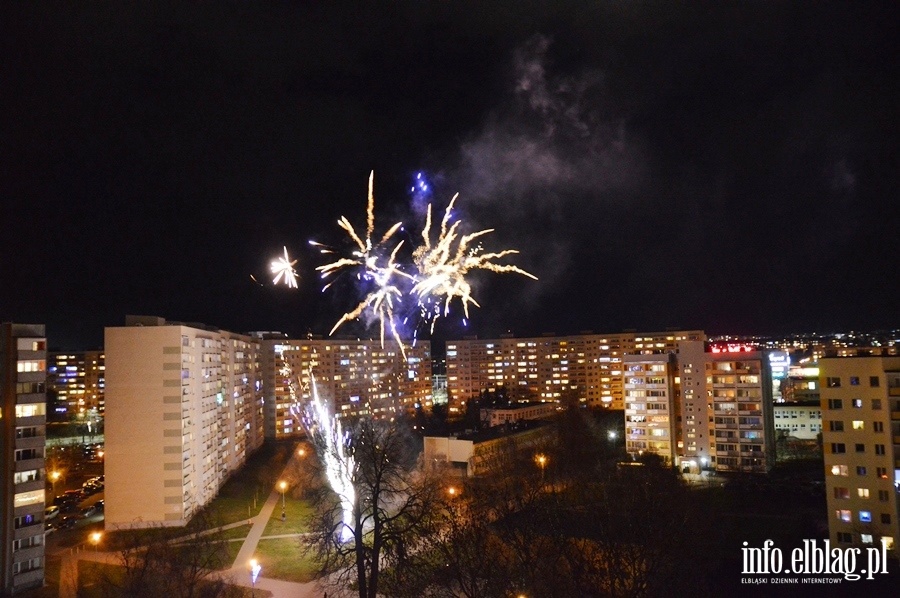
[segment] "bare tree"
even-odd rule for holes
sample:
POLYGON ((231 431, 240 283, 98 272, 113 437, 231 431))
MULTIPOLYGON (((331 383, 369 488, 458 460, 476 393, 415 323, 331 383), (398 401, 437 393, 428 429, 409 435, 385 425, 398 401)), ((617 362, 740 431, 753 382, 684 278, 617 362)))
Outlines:
POLYGON ((124 570, 120 583, 109 579, 104 580, 106 586, 115 586, 123 596, 168 596, 180 598, 219 598, 242 594, 213 573, 227 564, 228 553, 222 534, 217 528, 213 517, 208 511, 200 511, 184 528, 167 528, 160 526, 124 531, 117 534, 120 562, 124 570))
POLYGON ((415 439, 399 426, 369 419, 361 419, 347 432, 347 443, 354 467, 350 473, 353 490, 353 508, 351 522, 344 522, 340 502, 326 487, 314 500, 316 513, 312 534, 306 538, 307 545, 314 550, 323 567, 340 586, 357 588, 359 598, 375 598, 379 591, 382 571, 389 569, 395 578, 402 578, 415 560, 413 556, 420 548, 420 540, 432 532, 439 501, 440 484, 433 475, 417 465, 418 447, 415 439))

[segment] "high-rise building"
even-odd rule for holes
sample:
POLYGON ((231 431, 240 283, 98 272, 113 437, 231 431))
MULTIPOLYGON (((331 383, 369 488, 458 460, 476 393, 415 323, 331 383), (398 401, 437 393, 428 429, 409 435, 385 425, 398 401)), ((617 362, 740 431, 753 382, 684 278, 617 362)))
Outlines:
POLYGON ((681 342, 706 340, 703 331, 632 332, 610 334, 585 333, 569 336, 547 336, 523 338, 509 336, 483 340, 471 338, 446 342, 447 385, 451 413, 461 411, 466 401, 478 397, 482 391, 497 391, 502 387, 511 399, 545 401, 577 401, 583 404, 618 409, 624 409, 624 380, 623 359, 625 355, 676 353, 681 342))
POLYGON ((835 545, 884 546, 892 550, 900 533, 900 516, 898 496, 900 492, 900 357, 825 357, 819 360, 821 404, 823 415, 823 442, 830 539, 835 545))
POLYGON ((102 416, 105 409, 105 353, 101 351, 50 353, 47 378, 48 391, 52 399, 50 418, 59 421, 82 421, 89 423, 90 415, 102 416))
POLYGON ((45 449, 46 401, 46 338, 44 325, 4 323, 0 327, 0 465, 0 569, 0 595, 14 595, 43 585, 45 572, 44 555, 44 515, 46 486, 44 453, 45 449))
POLYGON ((711 467, 719 471, 766 473, 775 462, 775 443, 773 389, 770 361, 767 352, 745 344, 710 344, 699 342, 683 342, 677 355, 681 390, 681 407, 683 447, 679 451, 686 466, 700 468, 711 467))
POLYGON ((783 380, 782 395, 785 402, 797 402, 814 401, 818 403, 820 399, 819 377, 820 371, 817 365, 805 365, 790 368, 788 377, 783 380))
POLYGON ((106 525, 110 528, 184 525, 199 508, 213 499, 225 481, 263 442, 263 398, 258 339, 202 325, 169 322, 157 317, 128 316, 125 326, 105 328, 106 369, 105 465, 106 525))
POLYGON ((302 433, 302 428, 290 410, 294 403, 311 397, 311 372, 315 378, 320 397, 329 401, 335 413, 342 417, 365 415, 381 419, 391 419, 402 413, 409 413, 419 407, 428 408, 432 402, 432 377, 430 343, 422 340, 401 352, 395 341, 366 340, 333 338, 288 339, 267 333, 262 340, 262 367, 265 392, 265 428, 267 437, 282 438, 302 433))
POLYGON ((629 355, 624 357, 625 379, 625 417, 626 451, 636 458, 647 452, 659 455, 670 465, 676 464, 680 455, 681 428, 678 424, 681 405, 677 380, 677 365, 674 352, 669 354, 629 355))

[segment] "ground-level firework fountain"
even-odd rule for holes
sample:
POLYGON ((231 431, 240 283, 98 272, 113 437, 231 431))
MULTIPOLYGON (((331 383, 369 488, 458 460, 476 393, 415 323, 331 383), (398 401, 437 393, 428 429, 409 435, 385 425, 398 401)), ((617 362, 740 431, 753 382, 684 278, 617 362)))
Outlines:
POLYGON ((338 497, 341 506, 342 522, 338 538, 344 543, 352 537, 354 508, 356 501, 356 494, 353 480, 356 464, 351 450, 349 434, 343 429, 340 419, 330 412, 328 406, 319 394, 314 375, 310 371, 310 399, 302 404, 297 395, 290 366, 285 363, 279 373, 287 379, 291 402, 289 413, 302 424, 309 438, 315 446, 324 466, 329 484, 338 497))

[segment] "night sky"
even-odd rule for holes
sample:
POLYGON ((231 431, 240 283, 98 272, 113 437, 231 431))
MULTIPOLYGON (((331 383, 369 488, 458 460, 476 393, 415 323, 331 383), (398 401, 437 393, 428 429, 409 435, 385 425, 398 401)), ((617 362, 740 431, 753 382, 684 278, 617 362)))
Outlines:
MULTIPOLYGON (((84 349, 101 345, 104 325, 123 325, 126 313, 208 323, 233 331, 268 330, 322 334, 360 299, 350 275, 323 294, 314 268, 324 261, 307 243, 311 238, 346 250, 346 237, 335 223, 342 214, 364 230, 367 177, 375 170, 376 233, 403 219, 409 246, 419 239, 423 202, 409 194, 414 175, 423 171, 439 211, 459 191, 456 214, 468 229, 496 228, 483 239, 486 250, 514 247, 522 252, 509 260, 537 274, 538 283, 514 274, 475 274, 475 297, 481 304, 464 328, 459 307, 438 324, 436 339, 478 334, 638 330, 698 327, 713 333, 776 333, 897 327, 900 290, 898 183, 898 54, 893 44, 899 20, 897 2, 480 2, 5 2, 1 13, 0 321, 46 323, 51 348, 84 349), (267 264, 286 247, 299 260, 300 290, 272 286, 267 264)), ((375 335, 360 325, 341 332, 375 335)))

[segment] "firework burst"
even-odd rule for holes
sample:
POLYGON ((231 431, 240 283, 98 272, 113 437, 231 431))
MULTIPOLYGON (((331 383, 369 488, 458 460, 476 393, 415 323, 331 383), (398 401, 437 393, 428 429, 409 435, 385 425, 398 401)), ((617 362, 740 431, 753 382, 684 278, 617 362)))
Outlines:
MULTIPOLYGON (((294 266, 298 260, 290 260, 286 247, 284 247, 284 255, 271 262, 270 267, 271 272, 275 275, 273 283, 277 285, 283 278, 286 285, 290 288, 298 288, 297 275, 294 266)), ((251 274, 251 279, 255 280, 251 274)))
POLYGON ((413 251, 413 260, 418 272, 417 280, 411 291, 418 297, 424 317, 431 320, 432 329, 437 318, 448 315, 451 301, 457 297, 461 300, 466 320, 469 316, 469 304, 481 307, 471 294, 471 286, 466 277, 473 270, 485 270, 500 273, 517 273, 536 280, 535 276, 514 265, 494 263, 494 261, 520 252, 510 249, 495 252, 481 253, 482 249, 480 242, 473 246, 473 242, 495 229, 487 229, 464 235, 459 232, 461 220, 450 223, 453 206, 459 194, 452 199, 445 211, 435 243, 431 243, 432 213, 430 203, 426 215, 426 223, 422 233, 423 244, 413 251))
MULTIPOLYGON (((392 225, 377 243, 372 242, 375 221, 373 184, 375 174, 371 172, 368 184, 367 219, 365 238, 361 237, 347 218, 342 216, 337 223, 348 235, 357 247, 347 256, 340 257, 334 261, 316 268, 324 279, 349 269, 355 269, 358 280, 363 281, 373 289, 360 301, 354 309, 347 312, 336 322, 329 334, 333 334, 345 323, 356 319, 368 312, 379 322, 382 348, 386 330, 390 332, 405 357, 405 349, 395 321, 395 311, 405 294, 399 285, 404 280, 413 281, 414 277, 402 271, 397 262, 397 255, 403 244, 401 240, 388 254, 386 245, 402 226, 402 221, 392 225)), ((311 241, 324 254, 335 254, 333 248, 311 241)), ((322 290, 326 289, 333 283, 329 282, 322 290)))
MULTIPOLYGON (((465 324, 469 316, 469 305, 480 306, 474 297, 468 277, 473 271, 484 270, 499 273, 516 273, 537 280, 534 275, 514 265, 498 263, 502 258, 520 253, 512 249, 484 253, 481 238, 495 230, 487 229, 467 234, 461 232, 461 220, 450 221, 458 194, 454 196, 444 212, 436 238, 432 239, 432 204, 427 205, 425 226, 421 234, 422 244, 412 249, 412 263, 405 269, 398 257, 405 241, 394 243, 393 239, 403 226, 402 222, 395 223, 375 242, 373 236, 375 229, 374 194, 374 171, 368 179, 368 189, 365 233, 361 235, 344 215, 337 222, 352 241, 352 249, 346 253, 314 241, 309 242, 324 255, 334 256, 333 260, 316 268, 323 280, 329 280, 321 290, 326 291, 339 276, 354 272, 365 294, 354 308, 341 316, 330 331, 333 335, 344 323, 362 318, 379 323, 381 346, 387 333, 396 341, 402 355, 407 356, 400 331, 416 309, 420 314, 415 318, 430 323, 432 330, 438 318, 449 315, 451 303, 458 298, 463 308, 465 324), (406 314, 398 321, 397 314, 406 314)), ((271 263, 276 283, 284 276, 286 285, 296 287, 295 271, 285 248, 285 256, 271 263)), ((411 190, 421 196, 431 191, 421 172, 411 190)))

